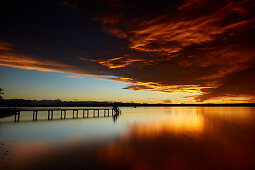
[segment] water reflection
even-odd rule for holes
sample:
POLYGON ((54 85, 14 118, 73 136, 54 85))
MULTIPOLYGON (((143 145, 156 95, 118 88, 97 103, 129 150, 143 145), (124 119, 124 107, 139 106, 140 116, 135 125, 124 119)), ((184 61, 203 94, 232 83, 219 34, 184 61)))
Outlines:
POLYGON ((26 123, 21 123, 15 127, 11 124, 0 124, 0 144, 1 142, 0 156, 2 169, 83 169, 186 169, 255 169, 255 116, 255 109, 246 107, 241 108, 220 108, 206 107, 172 108, 122 108, 122 114, 114 124, 112 119, 96 120, 87 120, 57 121, 58 126, 54 121, 46 123, 42 122, 35 123, 28 127, 26 123), (29 128, 34 128, 33 134, 41 134, 38 136, 31 135, 28 139, 25 137, 29 128), (54 130, 54 133, 48 133, 47 128, 54 130), (21 134, 13 132, 17 131, 21 130, 21 134), (8 150, 7 156, 3 155, 8 150), (47 135, 53 135, 50 139, 47 135), (53 140, 55 136, 59 140, 53 140))
POLYGON ((195 113, 184 113, 182 114, 178 113, 174 113, 165 118, 161 120, 158 120, 147 123, 142 123, 134 125, 133 129, 132 130, 132 135, 136 135, 140 137, 154 137, 159 136, 163 134, 187 135, 192 136, 200 134, 203 132, 204 124, 204 122, 203 115, 195 113))

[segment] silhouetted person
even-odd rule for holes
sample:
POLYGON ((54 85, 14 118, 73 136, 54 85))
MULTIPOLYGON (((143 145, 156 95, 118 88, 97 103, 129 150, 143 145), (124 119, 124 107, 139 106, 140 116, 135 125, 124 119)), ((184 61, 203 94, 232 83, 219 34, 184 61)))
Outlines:
POLYGON ((118 108, 117 103, 113 103, 113 108, 112 108, 117 114, 118 112, 118 108))

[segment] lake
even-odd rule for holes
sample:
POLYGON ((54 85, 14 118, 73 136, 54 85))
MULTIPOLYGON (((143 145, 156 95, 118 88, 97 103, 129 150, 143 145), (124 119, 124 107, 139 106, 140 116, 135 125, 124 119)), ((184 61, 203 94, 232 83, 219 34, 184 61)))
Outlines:
POLYGON ((115 169, 180 169, 255 169, 255 107, 139 107, 135 108, 131 107, 121 107, 122 113, 115 121, 112 117, 90 118, 82 118, 81 112, 78 119, 72 119, 72 112, 67 112, 67 119, 60 121, 60 112, 54 113, 54 120, 47 121, 47 112, 42 112, 38 113, 38 121, 32 121, 32 111, 27 111, 21 112, 20 122, 17 123, 13 122, 14 116, 0 119, 0 169, 115 169))

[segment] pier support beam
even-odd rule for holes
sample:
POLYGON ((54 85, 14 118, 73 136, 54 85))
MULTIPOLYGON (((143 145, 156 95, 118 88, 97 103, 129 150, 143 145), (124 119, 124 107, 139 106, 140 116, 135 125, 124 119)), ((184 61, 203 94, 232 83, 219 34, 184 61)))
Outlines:
POLYGON ((20 119, 20 111, 18 111, 18 123, 20 119))
POLYGON ((51 120, 53 120, 53 109, 51 112, 51 120))
POLYGON ((61 118, 62 120, 64 116, 64 120, 66 117, 66 110, 61 110, 61 118), (63 114, 64 114, 65 115, 63 115, 63 114))
POLYGON ((33 121, 37 121, 37 118, 38 112, 39 111, 35 110, 33 112, 33 121))
POLYGON ((75 117, 75 111, 76 113, 76 117, 78 120, 78 110, 77 109, 73 109, 73 120, 75 117))
POLYGON ((48 120, 53 120, 53 110, 48 110, 48 120))
POLYGON ((16 111, 15 115, 15 119, 14 122, 19 122, 20 118, 20 111, 16 111))
POLYGON ((86 110, 86 116, 88 119, 89 114, 89 110, 86 110))

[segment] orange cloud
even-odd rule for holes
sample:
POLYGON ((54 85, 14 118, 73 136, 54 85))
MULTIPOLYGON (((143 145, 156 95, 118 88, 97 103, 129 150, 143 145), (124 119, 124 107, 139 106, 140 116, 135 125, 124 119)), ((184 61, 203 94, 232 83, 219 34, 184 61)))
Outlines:
POLYGON ((1 43, 0 56, 0 65, 5 66, 24 69, 41 71, 52 72, 70 72, 79 73, 79 72, 74 66, 55 61, 56 60, 41 60, 37 59, 34 57, 26 56, 21 54, 17 54, 13 48, 13 45, 12 45, 8 43, 4 42, 5 43, 1 43))
POLYGON ((204 67, 217 66, 218 68, 214 71, 215 73, 207 75, 203 77, 197 78, 200 79, 206 79, 204 80, 211 79, 220 78, 225 76, 228 74, 239 71, 245 70, 253 66, 252 62, 254 59, 255 50, 251 48, 237 46, 235 45, 229 45, 229 46, 217 48, 209 49, 202 49, 200 55, 199 53, 195 55, 188 56, 187 60, 183 60, 180 64, 187 67, 189 66, 196 65, 194 66, 204 67))
POLYGON ((0 41, 0 50, 10 51, 12 46, 13 46, 13 45, 4 41, 0 41))
POLYGON ((70 70, 72 69, 72 66, 60 63, 53 61, 40 61, 36 60, 33 58, 25 56, 22 56, 14 54, 9 54, 7 55, 0 55, 0 65, 12 67, 17 68, 32 70, 44 71, 51 72, 66 72, 67 69, 70 70))
POLYGON ((127 37, 127 34, 122 31, 121 29, 112 27, 103 27, 103 31, 116 36, 119 38, 123 38, 122 39, 127 37))
POLYGON ((163 92, 168 93, 182 93, 199 94, 203 94, 203 93, 202 89, 206 89, 215 88, 217 87, 209 86, 191 85, 165 85, 157 83, 151 82, 137 82, 133 81, 131 85, 125 88, 122 89, 125 89, 139 91, 139 90, 163 92))
MULTIPOLYGON (((183 48, 195 44, 200 44, 215 40, 216 36, 227 32, 231 33, 232 31, 246 29, 248 29, 244 27, 253 28, 247 24, 254 23, 255 20, 253 19, 244 20, 232 23, 228 25, 223 25, 219 23, 233 13, 238 13, 240 12, 232 9, 244 4, 240 2, 236 2, 234 3, 230 3, 221 9, 212 13, 198 17, 194 19, 185 18, 181 17, 175 19, 171 19, 168 15, 154 18, 153 20, 144 21, 137 26, 131 30, 132 36, 128 38, 130 38, 130 43, 129 47, 134 50, 150 52, 151 51, 166 52, 170 54, 178 52, 183 48)), ((199 3, 201 1, 195 1, 187 1, 190 3, 199 3)))
POLYGON ((100 64, 112 69, 114 68, 118 68, 125 67, 135 62, 143 61, 143 59, 130 59, 122 57, 116 57, 118 58, 113 58, 105 60, 103 60, 99 61, 100 64))
POLYGON ((116 25, 116 24, 120 22, 120 16, 115 14, 113 14, 108 16, 106 15, 99 15, 94 17, 94 20, 100 22, 103 26, 102 25, 102 30, 107 33, 111 34, 119 38, 127 38, 127 34, 121 29, 116 25))
POLYGON ((185 2, 179 7, 178 8, 179 10, 183 10, 192 8, 192 9, 204 6, 207 2, 208 3, 209 0, 185 0, 185 2))
POLYGON ((193 44, 199 44, 208 41, 213 40, 212 35, 219 34, 223 32, 220 28, 212 24, 216 20, 213 18, 203 17, 196 19, 187 21, 167 22, 167 16, 162 18, 156 18, 151 21, 146 21, 140 25, 140 29, 131 32, 135 35, 131 39, 130 48, 141 51, 150 51, 152 46, 156 47, 151 49, 154 51, 156 50, 162 52, 175 53, 181 51, 182 47, 187 46, 193 44), (167 47, 162 48, 164 45, 167 47), (158 44, 159 48, 156 48, 158 44))
POLYGON ((77 75, 70 75, 66 77, 73 78, 84 78, 95 79, 102 80, 115 81, 119 81, 129 83, 131 83, 132 79, 130 78, 126 78, 120 77, 122 78, 117 77, 113 78, 111 77, 95 76, 89 76, 79 75, 81 76, 77 75))
MULTIPOLYGON (((230 1, 224 1, 221 3, 217 3, 211 0, 187 0, 176 8, 176 13, 167 13, 156 16, 151 15, 145 19, 138 16, 134 18, 130 17, 124 13, 118 15, 118 20, 110 23, 111 27, 116 28, 122 28, 122 32, 124 32, 128 41, 128 50, 137 53, 134 61, 141 59, 140 65, 145 64, 132 72, 132 85, 123 89, 136 90, 145 90, 172 93, 188 93, 201 94, 193 98, 198 101, 202 101, 221 96, 237 96, 238 94, 251 97, 255 96, 255 92, 243 84, 249 84, 247 80, 243 80, 242 86, 245 89, 231 91, 224 89, 231 85, 224 80, 228 78, 235 79, 234 74, 248 71, 250 69, 254 68, 255 52, 249 43, 252 43, 248 37, 248 33, 253 31, 255 20, 253 14, 252 0, 230 1), (205 7, 209 10, 204 11, 205 7), (153 83, 158 85, 151 85, 153 83)), ((120 68, 125 67, 134 62, 126 62, 129 56, 113 58, 100 63, 110 68, 120 68)), ((103 27, 109 23, 100 21, 103 27)), ((101 20, 107 20, 107 16, 102 16, 101 20)), ((110 16, 115 14, 113 12, 110 16)))

